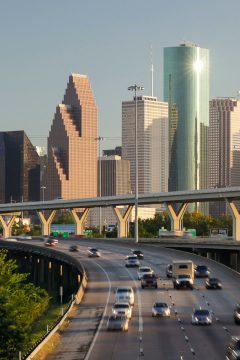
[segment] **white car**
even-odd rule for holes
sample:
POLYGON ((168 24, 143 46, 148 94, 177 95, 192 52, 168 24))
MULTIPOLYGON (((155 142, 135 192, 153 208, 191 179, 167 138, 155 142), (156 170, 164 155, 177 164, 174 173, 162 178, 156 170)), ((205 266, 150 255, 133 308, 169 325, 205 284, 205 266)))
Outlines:
POLYGON ((113 315, 121 315, 125 316, 129 319, 133 318, 132 317, 132 308, 128 302, 116 302, 113 306, 112 311, 113 315))
POLYGON ((139 267, 138 274, 138 280, 141 280, 144 274, 149 274, 147 275, 151 274, 151 275, 155 272, 150 268, 152 267, 143 266, 141 267, 139 267))
POLYGON ((7 238, 4 240, 12 242, 17 242, 17 239, 15 238, 7 238))
POLYGON ((152 317, 170 317, 171 312, 170 309, 170 308, 167 303, 161 302, 155 302, 152 308, 152 317))
POLYGON ((133 256, 128 256, 126 260, 125 266, 128 267, 139 267, 140 265, 140 263, 136 255, 131 255, 133 256))
POLYGON ((101 255, 98 249, 94 248, 89 248, 88 251, 88 257, 100 257, 101 255))
POLYGON ((134 292, 132 288, 133 287, 126 286, 122 286, 124 287, 118 287, 116 291, 116 302, 127 302, 131 305, 134 305, 134 292))

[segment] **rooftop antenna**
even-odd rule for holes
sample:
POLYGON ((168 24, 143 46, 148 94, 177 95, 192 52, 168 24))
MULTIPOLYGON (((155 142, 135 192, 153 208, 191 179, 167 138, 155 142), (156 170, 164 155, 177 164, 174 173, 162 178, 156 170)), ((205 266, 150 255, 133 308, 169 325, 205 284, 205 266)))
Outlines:
POLYGON ((153 74, 154 70, 153 63, 153 59, 152 44, 150 49, 151 65, 151 71, 150 69, 151 73, 151 95, 153 98, 153 74))

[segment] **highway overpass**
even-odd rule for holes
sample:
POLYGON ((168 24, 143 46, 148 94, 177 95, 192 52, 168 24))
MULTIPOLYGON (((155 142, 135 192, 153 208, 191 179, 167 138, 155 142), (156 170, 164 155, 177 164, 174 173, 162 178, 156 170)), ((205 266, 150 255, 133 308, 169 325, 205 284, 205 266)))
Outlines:
MULTIPOLYGON (((93 198, 58 200, 20 203, 0 204, 0 221, 2 225, 5 237, 9 237, 11 233, 11 228, 14 222, 16 215, 23 211, 36 211, 42 224, 42 231, 43 235, 49 235, 50 231, 50 226, 57 210, 62 209, 69 209, 73 217, 76 227, 76 235, 82 235, 86 218, 90 209, 96 207, 107 207, 112 206, 117 218, 119 237, 127 237, 127 221, 135 203, 135 197, 132 195, 124 195, 120 196, 93 198), (126 208, 124 215, 119 209, 119 206, 125 206, 126 208), (82 209, 80 216, 77 209, 82 209), (6 221, 6 214, 8 216, 6 221)), ((170 192, 164 193, 139 194, 138 201, 139 205, 165 204, 171 220, 171 230, 181 230, 183 216, 189 203, 213 201, 227 201, 233 220, 233 238, 238 241, 240 240, 240 216, 239 211, 236 205, 236 201, 240 199, 240 187, 232 187, 230 188, 204 189, 203 190, 185 191, 170 192), (176 202, 180 204, 178 211, 175 211, 173 206, 176 202)))

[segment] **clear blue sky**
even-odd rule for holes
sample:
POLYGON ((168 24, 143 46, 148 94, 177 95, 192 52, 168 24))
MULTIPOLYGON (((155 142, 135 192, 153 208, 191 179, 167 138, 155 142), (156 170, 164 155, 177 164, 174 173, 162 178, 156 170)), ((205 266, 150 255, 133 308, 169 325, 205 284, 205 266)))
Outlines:
POLYGON ((34 145, 45 145, 57 104, 62 101, 69 75, 74 72, 88 75, 97 101, 99 117, 99 135, 106 137, 103 148, 110 148, 121 143, 121 101, 130 99, 132 95, 127 90, 127 86, 137 83, 144 86, 146 95, 150 95, 150 48, 152 44, 155 73, 154 95, 162 98, 163 76, 163 47, 174 46, 185 40, 197 43, 202 47, 210 49, 210 88, 211 98, 219 96, 235 96, 240 88, 240 62, 239 27, 240 0, 174 0, 170 1, 154 0, 83 0, 1 0, 0 5, 0 35, 1 43, 0 96, 1 113, 0 122, 0 131, 25 130, 34 145))

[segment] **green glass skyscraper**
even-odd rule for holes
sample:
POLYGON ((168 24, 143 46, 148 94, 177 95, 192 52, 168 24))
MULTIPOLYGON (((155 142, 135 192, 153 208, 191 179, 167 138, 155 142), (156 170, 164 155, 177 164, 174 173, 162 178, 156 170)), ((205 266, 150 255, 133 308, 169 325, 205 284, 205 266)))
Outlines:
POLYGON ((164 49, 164 101, 168 101, 169 105, 169 191, 188 190, 207 188, 207 177, 208 173, 207 160, 207 140, 209 121, 209 50, 200 48, 197 44, 185 43, 175 47, 169 47, 164 49))

